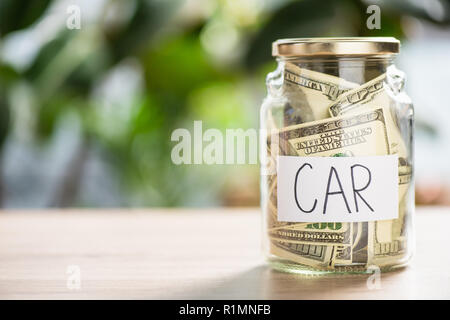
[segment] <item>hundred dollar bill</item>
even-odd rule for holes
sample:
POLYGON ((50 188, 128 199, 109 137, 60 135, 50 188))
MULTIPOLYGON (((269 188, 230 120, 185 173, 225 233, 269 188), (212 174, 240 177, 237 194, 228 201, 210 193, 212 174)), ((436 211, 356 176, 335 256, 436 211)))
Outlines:
POLYGON ((269 187, 268 200, 266 204, 267 216, 267 229, 270 230, 277 228, 290 226, 296 224, 289 222, 282 222, 278 221, 277 200, 277 184, 276 175, 274 179, 269 179, 269 187))
POLYGON ((352 227, 352 237, 351 246, 343 246, 338 248, 335 259, 335 267, 352 265, 353 266, 357 265, 366 266, 368 259, 368 222, 355 222, 351 223, 352 227))
MULTIPOLYGON (((318 268, 330 269, 334 268, 345 267, 352 265, 352 267, 359 266, 365 266, 367 262, 367 228, 367 223, 356 222, 351 224, 353 228, 352 232, 346 232, 346 237, 349 233, 355 238, 351 241, 352 245, 332 245, 333 240, 325 245, 319 245, 304 243, 300 241, 284 241, 274 237, 270 238, 272 243, 271 250, 272 254, 313 267, 318 268)), ((346 239, 347 243, 350 240, 346 239)))
POLYGON ((354 234, 353 232, 352 253, 352 264, 360 264, 365 265, 368 260, 368 236, 369 232, 368 227, 368 222, 354 222, 353 225, 354 234))
MULTIPOLYGON (((354 88, 358 87, 358 84, 347 81, 341 78, 299 67, 292 63, 288 62, 284 65, 283 72, 283 76, 282 95, 286 101, 283 112, 284 120, 284 124, 288 126, 310 121, 322 119, 329 117, 328 107, 330 103, 337 100, 340 95, 354 88)), ((267 139, 270 144, 275 143, 276 148, 267 147, 267 158, 270 158, 272 162, 276 164, 276 156, 280 154, 278 146, 278 136, 275 136, 277 139, 267 139)), ((273 200, 269 205, 272 212, 276 212, 276 195, 270 192, 269 198, 273 200)), ((272 228, 276 226, 276 219, 267 219, 272 228)), ((273 114, 268 115, 272 119, 271 123, 276 123, 273 120, 273 114)), ((289 154, 285 150, 281 150, 281 154, 289 154)), ((270 187, 271 190, 276 192, 276 187, 270 187)), ((273 124, 269 127, 276 128, 273 124)), ((283 141, 282 145, 287 146, 283 141)), ((291 223, 287 223, 289 225, 295 225, 291 223)), ((286 223, 281 224, 278 225, 286 225, 286 223)))
POLYGON ((407 148, 400 131, 397 122, 397 118, 395 114, 395 102, 389 95, 386 83, 386 72, 378 77, 355 89, 346 92, 340 96, 338 100, 337 100, 329 106, 329 112, 333 117, 351 114, 357 114, 364 110, 371 109, 383 108, 385 113, 386 125, 389 132, 390 148, 390 154, 398 154, 399 158, 399 162, 407 162, 408 154, 407 148))
MULTIPOLYGON (((335 101, 344 93, 354 88, 358 87, 358 84, 347 81, 343 79, 326 74, 301 68, 291 63, 286 63, 284 70, 284 96, 286 96, 288 101, 285 112, 285 123, 288 125, 293 123, 297 124, 302 122, 327 118, 329 117, 328 107, 331 102, 335 101), (310 115, 301 117, 294 110, 302 111, 309 110, 310 115)), ((270 202, 269 228, 285 227, 292 228, 298 227, 302 228, 302 224, 294 223, 278 222, 276 216, 276 187, 270 189, 271 191, 269 196, 270 202)), ((278 154, 287 155, 297 155, 295 151, 289 150, 290 146, 283 137, 278 137, 277 143, 280 142, 282 147, 278 154)), ((279 148, 275 148, 271 153, 272 157, 276 157, 279 148)), ((345 252, 349 255, 347 247, 345 252)))
POLYGON ((272 244, 283 242, 285 249, 290 248, 289 253, 279 248, 276 249, 272 246, 271 252, 281 257, 285 254, 292 255, 294 248, 308 249, 306 253, 302 251, 301 263, 311 266, 323 268, 324 266, 317 266, 317 252, 321 252, 325 257, 329 257, 334 261, 328 261, 332 264, 327 267, 332 266, 337 255, 337 251, 340 250, 340 258, 339 262, 343 263, 345 258, 347 263, 351 262, 351 253, 352 249, 350 246, 352 231, 348 229, 349 224, 337 223, 308 223, 286 222, 278 221, 277 212, 276 193, 276 187, 277 183, 276 176, 268 178, 271 186, 269 193, 269 199, 267 202, 267 226, 270 240, 272 244), (338 248, 334 249, 331 247, 335 244, 339 244, 338 248), (289 238, 289 232, 294 232, 291 236, 292 242, 289 238), (324 240, 328 240, 327 245, 323 246, 324 240), (327 253, 334 252, 332 257, 327 253), (334 239, 334 244, 329 239, 334 239), (311 257, 307 253, 311 253, 311 257))
POLYGON ((270 252, 278 257, 279 257, 318 269, 329 270, 334 268, 334 257, 336 254, 336 249, 334 246, 322 245, 316 245, 282 242, 284 241, 271 240, 270 245, 270 252))
POLYGON ((399 207, 399 217, 400 218, 386 221, 378 221, 374 222, 369 225, 370 230, 369 235, 369 246, 371 249, 369 253, 369 260, 370 264, 374 264, 382 267, 387 265, 391 265, 395 262, 397 262, 403 258, 407 259, 407 240, 406 227, 410 222, 412 213, 412 209, 407 206, 408 199, 406 197, 401 200, 399 207))
MULTIPOLYGON (((278 155, 303 156, 337 156, 380 155, 390 154, 387 126, 383 108, 369 110, 355 115, 341 116, 288 127, 278 132, 278 155)), ((328 241, 327 246, 337 248, 334 252, 332 264, 348 265, 352 263, 367 263, 368 223, 355 224, 349 223, 342 223, 346 230, 355 230, 350 232, 351 236, 340 241, 328 241)), ((275 237, 276 233, 269 231, 269 235, 271 239, 283 240, 288 243, 293 241, 294 237, 286 238, 275 237)), ((322 231, 322 236, 326 238, 329 231, 322 231)), ((301 228, 301 223, 296 226, 288 228, 301 228)), ((287 230, 284 234, 290 234, 287 230)), ((303 230, 310 233, 310 230, 303 230)))
MULTIPOLYGON (((266 186, 265 190, 268 190, 267 199, 268 199, 265 204, 265 209, 267 213, 265 221, 268 230, 279 228, 290 228, 299 224, 295 222, 284 222, 278 221, 277 200, 277 176, 275 170, 270 170, 271 174, 265 174, 266 178, 263 182, 266 186)), ((276 156, 280 154, 278 152, 279 146, 277 142, 272 144, 273 140, 270 135, 267 138, 267 146, 266 150, 267 154, 266 156, 269 160, 270 165, 276 167, 276 156)), ((265 168, 265 172, 270 171, 265 168)), ((277 138, 277 135, 272 135, 276 138, 277 138)))
POLYGON ((390 154, 398 154, 399 158, 399 219, 369 222, 369 258, 371 262, 380 265, 387 263, 393 259, 397 259, 404 254, 405 245, 404 244, 405 238, 397 231, 403 229, 403 222, 406 217, 406 210, 405 205, 402 205, 408 192, 411 179, 412 169, 408 162, 409 155, 396 120, 395 109, 395 103, 389 95, 386 85, 386 73, 368 82, 359 88, 347 92, 340 97, 334 104, 330 105, 330 113, 334 116, 356 113, 366 109, 383 107, 386 115, 386 123, 389 132, 390 148, 390 154))
POLYGON ((287 243, 296 243, 314 245, 319 246, 323 245, 336 247, 335 253, 333 256, 334 262, 348 264, 352 262, 352 246, 353 224, 349 223, 297 223, 297 224, 279 228, 275 228, 269 231, 269 238, 272 240, 281 241, 287 243))
POLYGON ((352 226, 349 222, 344 224, 340 224, 340 228, 335 228, 331 229, 324 224, 325 228, 316 228, 311 224, 304 224, 289 228, 280 228, 269 230, 269 238, 285 242, 296 243, 327 245, 351 245, 352 230, 352 226))
POLYGON ((399 185, 407 185, 411 182, 412 174, 412 168, 410 165, 406 164, 400 164, 399 169, 399 185))
POLYGON ((277 198, 277 180, 275 179, 273 180, 269 178, 270 183, 269 184, 269 188, 268 201, 266 202, 267 220, 266 219, 267 229, 269 232, 275 230, 283 228, 286 229, 297 228, 295 227, 301 228, 306 227, 307 223, 288 222, 278 221, 277 198))
POLYGON ((268 191, 267 200, 265 204, 266 208, 265 209, 267 213, 265 222, 268 230, 273 230, 281 228, 292 228, 296 226, 306 226, 306 223, 288 222, 278 221, 277 198, 277 175, 271 175, 267 177, 268 191))
POLYGON ((287 62, 284 69, 284 74, 283 95, 287 101, 284 113, 285 121, 285 125, 292 125, 311 121, 324 119, 329 117, 328 105, 337 100, 340 95, 354 88, 358 87, 358 84, 347 81, 341 78, 319 72, 313 71, 299 67, 293 63, 287 62))
MULTIPOLYGON (((275 171, 274 174, 268 175, 265 181, 267 183, 267 187, 268 193, 267 198, 268 200, 265 205, 266 206, 267 216, 266 222, 268 230, 279 228, 290 228, 297 225, 304 225, 294 222, 286 222, 278 221, 277 200, 278 195, 277 192, 277 175, 275 171)), ((270 161, 273 166, 276 167, 276 158, 279 154, 279 150, 278 135, 274 133, 271 137, 270 134, 267 139, 267 158, 270 158, 270 161)))
POLYGON ((406 258, 407 252, 407 238, 404 236, 399 236, 392 240, 388 242, 383 242, 376 236, 382 232, 378 230, 380 225, 376 223, 369 224, 369 228, 372 228, 369 233, 371 235, 369 244, 371 249, 369 252, 369 263, 376 265, 380 267, 393 264, 393 262, 399 261, 399 259, 406 258))
POLYGON ((390 150, 384 110, 382 108, 366 110, 363 113, 341 116, 288 127, 278 132, 279 140, 280 155, 301 156, 348 156, 363 155, 365 156, 389 154, 390 150))
MULTIPOLYGON (((403 200, 410 183, 412 169, 408 161, 407 149, 401 138, 400 131, 394 132, 398 128, 395 115, 392 111, 394 106, 389 105, 394 102, 389 97, 384 89, 384 81, 374 80, 362 86, 351 84, 354 88, 340 90, 330 101, 334 98, 334 106, 351 94, 357 92, 352 98, 366 97, 347 109, 343 108, 341 113, 332 113, 330 108, 331 116, 338 117, 351 114, 356 114, 366 111, 371 108, 382 108, 384 112, 384 123, 386 132, 387 152, 382 154, 398 153, 399 157, 399 200, 403 200), (383 86, 381 92, 375 90, 383 86)), ((318 110, 323 108, 323 97, 329 92, 336 92, 332 90, 327 91, 329 82, 322 80, 326 77, 332 82, 336 83, 343 79, 299 68, 293 65, 285 67, 285 90, 292 91, 291 95, 284 93, 292 103, 286 105, 285 118, 285 124, 289 125, 314 120, 326 118, 330 115, 319 116, 317 111, 314 115, 311 110, 318 110), (300 116, 299 111, 305 109, 304 114, 300 116), (303 73, 303 77, 296 77, 303 73), (318 95, 319 91, 324 95, 318 95)), ((377 249, 382 246, 392 248, 391 255, 382 259, 389 259, 396 248, 401 248, 401 246, 389 245, 393 240, 398 241, 401 230, 405 230, 403 222, 407 217, 406 210, 400 205, 399 210, 399 218, 392 221, 379 221, 370 225, 366 222, 360 223, 353 223, 352 246, 337 246, 332 256, 333 263, 344 265, 358 263, 364 264, 371 255, 371 261, 381 258, 380 254, 375 257, 375 252, 384 252, 377 249), (369 232, 371 244, 368 245, 369 232), (370 246, 370 255, 367 251, 370 246)), ((272 198, 271 225, 272 229, 303 229, 306 225, 302 223, 281 223, 277 221, 276 196, 276 185, 272 190, 275 194, 272 198)), ((279 147, 271 152, 272 156, 281 155, 302 155, 289 140, 280 135, 279 147)), ((347 144, 342 146, 338 146, 333 156, 372 155, 371 153, 357 153, 347 150, 347 144), (338 152, 339 148, 343 148, 338 152)), ((316 151, 324 146, 311 146, 308 150, 312 156, 331 156, 329 155, 321 155, 322 150, 316 151)), ((376 151, 373 155, 381 154, 376 151)), ((273 179, 276 181, 276 174, 273 179)))

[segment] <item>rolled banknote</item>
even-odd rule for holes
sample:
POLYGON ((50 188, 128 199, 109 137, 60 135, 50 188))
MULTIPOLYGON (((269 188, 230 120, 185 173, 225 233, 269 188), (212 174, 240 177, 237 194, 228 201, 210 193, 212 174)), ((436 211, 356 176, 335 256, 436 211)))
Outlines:
POLYGON ((329 105, 345 92, 358 87, 358 84, 347 81, 341 78, 326 74, 301 68, 293 63, 287 62, 284 69, 284 82, 282 88, 282 94, 286 101, 284 118, 286 126, 328 118, 329 116, 329 105))

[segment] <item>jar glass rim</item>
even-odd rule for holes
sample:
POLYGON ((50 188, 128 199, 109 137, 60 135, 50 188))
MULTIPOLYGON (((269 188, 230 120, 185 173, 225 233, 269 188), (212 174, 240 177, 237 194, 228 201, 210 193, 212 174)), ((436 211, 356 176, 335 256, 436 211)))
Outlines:
POLYGON ((297 56, 301 57, 324 56, 356 56, 379 55, 395 55, 399 53, 400 47, 400 41, 392 37, 346 37, 342 38, 300 38, 280 39, 272 43, 272 56, 281 56, 292 57, 297 56))

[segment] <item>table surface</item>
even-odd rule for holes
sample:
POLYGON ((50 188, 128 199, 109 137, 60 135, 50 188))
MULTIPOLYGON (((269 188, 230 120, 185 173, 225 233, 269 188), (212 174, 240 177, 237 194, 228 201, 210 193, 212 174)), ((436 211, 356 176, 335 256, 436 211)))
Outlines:
POLYGON ((0 299, 383 299, 450 298, 450 251, 447 246, 449 242, 450 208, 436 208, 418 208, 415 216, 417 245, 415 255, 409 267, 390 273, 383 273, 378 287, 369 275, 359 275, 308 277, 274 271, 267 267, 261 257, 261 224, 259 211, 255 209, 147 210, 66 210, 40 211, 0 211, 0 299))

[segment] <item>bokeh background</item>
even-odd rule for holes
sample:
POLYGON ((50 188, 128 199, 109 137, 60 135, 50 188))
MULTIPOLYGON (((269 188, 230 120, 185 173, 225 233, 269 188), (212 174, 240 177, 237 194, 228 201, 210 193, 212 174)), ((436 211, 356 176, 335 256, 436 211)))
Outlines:
POLYGON ((279 38, 298 37, 361 36, 394 36, 402 41, 402 50, 396 65, 408 75, 407 91, 414 101, 416 110, 416 136, 417 202, 421 204, 450 204, 450 89, 450 0, 400 0, 378 1, 342 0, 165 0, 113 0, 79 1, 50 0, 44 1, 0 0, 0 205, 7 208, 63 207, 232 206, 257 205, 259 200, 259 169, 257 165, 203 165, 175 166, 171 160, 171 132, 178 127, 192 129, 194 120, 203 120, 203 128, 258 128, 258 109, 265 95, 265 75, 276 67, 271 55, 271 42, 279 38), (367 7, 376 3, 381 9, 381 29, 369 30, 366 25, 367 7), (75 9, 79 9, 81 29, 68 29, 75 9))

